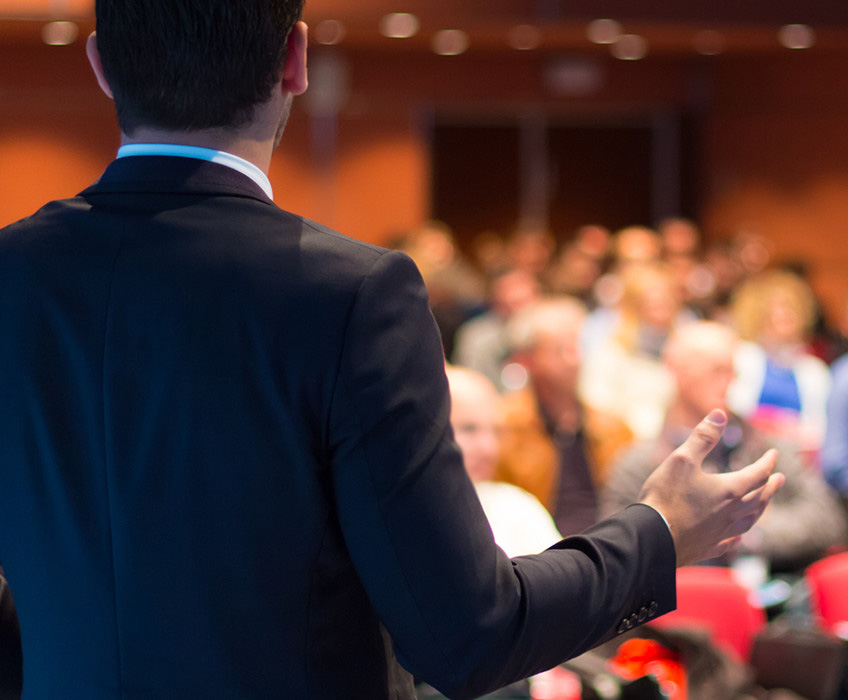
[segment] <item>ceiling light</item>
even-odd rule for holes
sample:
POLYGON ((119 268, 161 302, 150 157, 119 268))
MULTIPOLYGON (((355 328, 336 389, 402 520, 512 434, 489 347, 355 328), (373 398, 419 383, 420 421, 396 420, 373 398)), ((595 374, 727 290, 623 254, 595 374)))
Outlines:
POLYGON ((463 53, 469 48, 469 37, 465 31, 453 29, 448 30, 441 30, 434 35, 432 43, 432 47, 435 53, 445 56, 455 56, 463 53))
POLYGON ((328 19, 320 22, 314 27, 313 32, 314 37, 317 43, 324 45, 335 45, 341 42, 346 33, 345 25, 340 21, 333 19, 328 19))
POLYGON ((621 25, 618 21, 611 19, 598 19, 589 23, 587 30, 587 35, 590 41, 599 44, 613 44, 618 40, 622 33, 622 29, 621 25))
POLYGON ((781 44, 787 48, 794 49, 804 49, 809 48, 815 44, 815 33, 808 25, 800 24, 789 24, 782 27, 779 32, 779 40, 781 44))
POLYGON ((391 38, 409 38, 418 33, 420 25, 419 20, 417 16, 409 13, 393 13, 385 15, 381 20, 380 25, 380 32, 385 36, 391 38))
POLYGON ((509 45, 516 50, 532 50, 538 48, 541 42, 541 32, 535 25, 517 25, 510 31, 508 39, 509 45))
POLYGON ((79 32, 78 27, 74 22, 66 21, 53 21, 44 25, 42 29, 42 38, 45 44, 56 46, 62 46, 72 44, 76 39, 79 32))
POLYGON ((626 34, 621 36, 611 48, 612 55, 619 59, 631 61, 643 59, 647 53, 647 42, 643 37, 633 34, 626 34))

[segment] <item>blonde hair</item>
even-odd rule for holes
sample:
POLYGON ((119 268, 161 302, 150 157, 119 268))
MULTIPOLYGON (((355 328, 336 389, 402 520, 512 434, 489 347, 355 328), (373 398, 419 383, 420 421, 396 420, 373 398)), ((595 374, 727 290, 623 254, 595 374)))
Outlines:
POLYGON ((778 295, 783 295, 798 315, 804 333, 809 334, 815 321, 816 307, 815 298, 809 286, 799 277, 791 272, 779 270, 770 270, 753 277, 742 284, 733 296, 731 303, 731 315, 733 324, 742 340, 758 341, 764 328, 770 304, 778 295))
MULTIPOLYGON (((620 317, 614 337, 628 352, 633 350, 638 346, 639 331, 643 321, 644 300, 649 290, 657 283, 666 285, 679 312, 681 304, 671 271, 666 263, 657 262, 635 265, 627 268, 621 273, 622 287, 622 295, 619 303, 620 317)), ((672 315, 670 323, 674 320, 672 315)))

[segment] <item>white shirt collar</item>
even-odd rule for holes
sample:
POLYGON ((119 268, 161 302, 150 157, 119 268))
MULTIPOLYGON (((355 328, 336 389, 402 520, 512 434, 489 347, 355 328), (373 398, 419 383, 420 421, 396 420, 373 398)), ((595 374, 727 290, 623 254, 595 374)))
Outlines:
POLYGON ((200 147, 175 144, 143 143, 124 144, 120 147, 117 154, 118 158, 134 156, 172 156, 194 158, 217 163, 231 168, 245 175, 255 182, 267 195, 269 199, 273 199, 273 191, 269 180, 265 173, 254 164, 244 159, 229 153, 212 149, 200 147))

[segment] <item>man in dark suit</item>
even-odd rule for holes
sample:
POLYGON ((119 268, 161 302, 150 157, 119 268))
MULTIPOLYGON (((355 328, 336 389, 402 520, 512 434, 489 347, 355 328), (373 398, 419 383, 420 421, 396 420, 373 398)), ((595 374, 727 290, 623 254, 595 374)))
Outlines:
POLYGON ((355 241, 275 207, 265 173, 293 97, 306 89, 306 27, 298 22, 301 0, 97 0, 97 31, 87 49, 99 83, 115 102, 124 146, 98 182, 73 199, 53 203, 0 233, 0 558, 16 600, 23 647, 25 697, 97 700, 184 698, 411 698, 413 673, 453 697, 469 698, 543 669, 674 607, 674 566, 705 557, 752 525, 780 483, 769 454, 745 470, 720 477, 701 474, 697 465, 722 432, 723 413, 706 420, 647 483, 639 504, 539 555, 509 561, 495 544, 450 432, 448 395, 440 343, 418 272, 406 256, 355 241))

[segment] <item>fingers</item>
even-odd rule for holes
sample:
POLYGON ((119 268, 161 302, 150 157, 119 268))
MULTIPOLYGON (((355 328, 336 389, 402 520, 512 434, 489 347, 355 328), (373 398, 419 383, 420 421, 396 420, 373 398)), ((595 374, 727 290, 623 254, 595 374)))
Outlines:
POLYGON ((774 473, 769 476, 766 484, 750 494, 758 503, 760 507, 760 513, 766 507, 778 489, 784 485, 785 481, 785 476, 781 473, 774 473))
POLYGON ((741 536, 733 536, 735 537, 730 537, 719 542, 707 558, 713 558, 722 556, 722 555, 737 548, 741 542, 741 536))
POLYGON ((677 452, 688 458, 693 465, 700 465, 708 453, 713 449, 720 439, 727 421, 727 415, 719 409, 715 409, 693 429, 685 442, 678 448, 677 452))
MULTIPOLYGON (((760 498, 762 489, 767 485, 774 474, 778 453, 776 449, 769 449, 757 461, 731 474, 735 482, 734 491, 744 500, 751 500, 760 498)), ((772 494, 767 497, 769 498, 778 487, 773 489, 772 494)))
POLYGON ((781 473, 772 473, 763 485, 747 493, 740 501, 742 507, 738 510, 730 535, 736 537, 740 536, 749 530, 759 519, 777 490, 782 487, 785 482, 785 476, 781 473))

